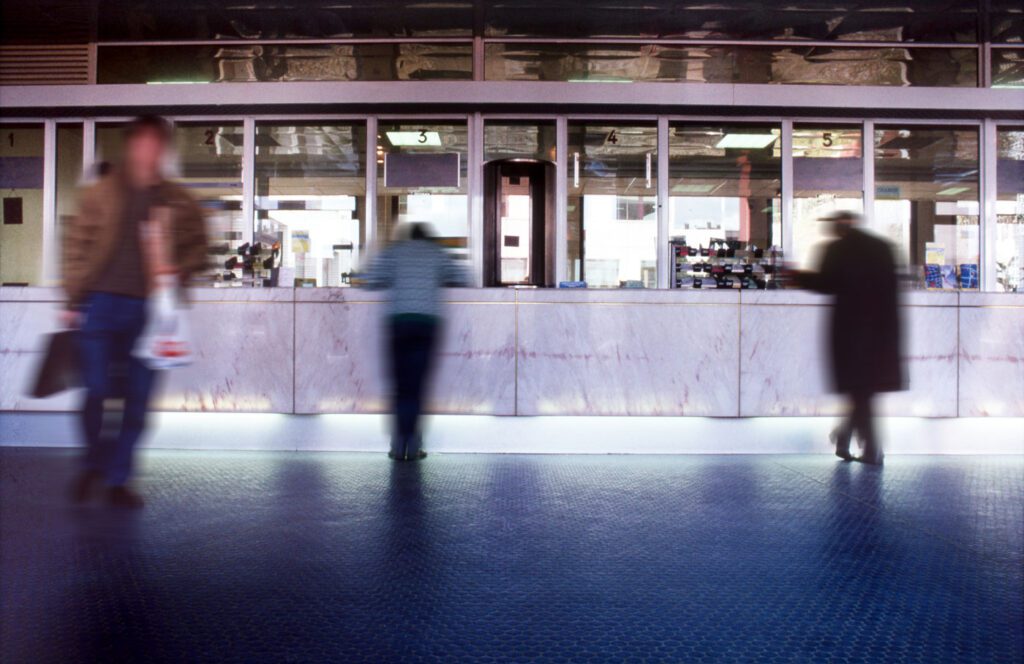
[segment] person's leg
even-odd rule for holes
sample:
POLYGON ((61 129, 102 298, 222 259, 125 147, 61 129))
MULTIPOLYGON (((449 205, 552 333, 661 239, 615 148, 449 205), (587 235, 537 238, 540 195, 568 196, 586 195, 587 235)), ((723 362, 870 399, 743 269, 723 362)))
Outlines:
MULTIPOLYGON (((133 466, 134 451, 144 431, 149 402, 155 377, 155 372, 130 354, 145 326, 146 312, 144 301, 126 300, 122 305, 119 323, 118 348, 121 360, 126 366, 124 402, 122 421, 110 461, 106 469, 106 480, 109 487, 123 489, 129 480, 133 466)), ((126 502, 141 505, 141 499, 133 500, 122 490, 110 496, 124 498, 126 502)))
POLYGON ((850 452, 850 444, 853 433, 854 426, 853 424, 854 414, 856 410, 855 400, 851 394, 847 399, 847 413, 840 425, 832 432, 831 437, 832 441, 835 446, 835 455, 847 461, 854 459, 850 452))
POLYGON ((408 444, 407 453, 411 457, 419 455, 422 445, 422 440, 419 424, 425 403, 426 390, 434 354, 434 347, 437 335, 437 324, 424 322, 417 324, 416 332, 411 344, 409 361, 410 381, 410 427, 411 431, 408 444))
POLYGON ((412 391, 411 373, 412 337, 409 323, 405 321, 392 321, 391 326, 391 366, 393 399, 392 408, 394 421, 391 451, 394 456, 404 458, 406 454, 406 447, 414 426, 414 406, 411 399, 412 391))
POLYGON ((883 461, 883 454, 877 437, 873 412, 873 405, 874 395, 870 393, 862 393, 855 396, 855 413, 854 426, 863 444, 863 449, 861 460, 867 463, 880 465, 883 461))
POLYGON ((80 419, 85 446, 82 458, 82 474, 73 489, 73 498, 80 500, 85 498, 92 480, 101 474, 106 464, 108 455, 107 442, 102 435, 104 412, 104 402, 109 393, 110 385, 109 369, 113 347, 115 343, 109 298, 101 295, 93 295, 88 300, 83 323, 77 334, 81 372, 85 390, 84 400, 81 408, 80 419))

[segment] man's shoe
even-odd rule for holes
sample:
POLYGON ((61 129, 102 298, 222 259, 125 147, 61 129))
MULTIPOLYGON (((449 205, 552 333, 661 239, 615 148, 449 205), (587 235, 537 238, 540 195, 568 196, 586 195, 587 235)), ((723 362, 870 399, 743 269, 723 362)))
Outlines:
POLYGON ((403 454, 397 454, 393 451, 388 451, 388 457, 393 460, 398 461, 402 461, 421 460, 427 458, 427 452, 420 450, 411 454, 407 453, 403 454))
POLYGON ((93 470, 87 470, 80 473, 71 484, 70 495, 71 501, 76 504, 80 504, 86 501, 90 496, 94 487, 98 484, 102 477, 100 472, 93 470))
POLYGON ((847 439, 844 445, 840 439, 840 434, 837 428, 830 433, 830 440, 835 448, 835 452, 836 456, 848 462, 855 460, 849 449, 849 440, 847 439))
POLYGON ((115 486, 108 489, 107 499, 110 506, 133 509, 138 509, 143 507, 145 503, 143 499, 139 494, 124 486, 115 486))
POLYGON ((884 465, 884 455, 880 453, 874 454, 865 454, 857 458, 857 461, 870 465, 881 467, 884 465))

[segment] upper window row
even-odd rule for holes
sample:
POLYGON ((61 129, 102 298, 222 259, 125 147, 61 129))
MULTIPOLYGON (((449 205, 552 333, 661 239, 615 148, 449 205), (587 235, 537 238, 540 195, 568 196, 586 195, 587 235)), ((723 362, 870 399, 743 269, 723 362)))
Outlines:
POLYGON ((30 39, 36 34, 53 39, 55 26, 65 33, 77 27, 84 34, 96 34, 101 41, 229 39, 309 39, 387 37, 470 37, 475 34, 491 38, 539 37, 580 38, 780 39, 909 42, 984 42, 984 7, 987 3, 991 42, 1024 42, 1024 14, 1016 0, 903 0, 899 3, 814 0, 791 3, 738 0, 711 3, 688 0, 663 0, 635 4, 616 0, 456 0, 448 2, 417 0, 355 0, 341 5, 329 0, 304 1, 299 11, 294 3, 225 3, 212 0, 190 0, 174 3, 141 3, 130 0, 100 0, 95 3, 70 3, 56 17, 28 3, 7 3, 3 38, 30 39))
MULTIPOLYGON (((626 82, 659 82, 973 87, 979 86, 979 50, 975 47, 898 47, 766 45, 679 45, 648 43, 559 43, 490 42, 485 45, 484 78, 495 81, 626 82)), ((473 60, 471 43, 435 43, 397 43, 102 46, 98 49, 97 82, 101 84, 326 81, 472 80, 473 60)), ((1024 48, 996 48, 991 51, 992 87, 1024 87, 1024 48)))

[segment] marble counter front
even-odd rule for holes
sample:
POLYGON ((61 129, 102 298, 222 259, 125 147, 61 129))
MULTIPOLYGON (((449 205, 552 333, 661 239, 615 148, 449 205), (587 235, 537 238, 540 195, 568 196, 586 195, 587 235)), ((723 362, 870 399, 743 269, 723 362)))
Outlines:
MULTIPOLYGON (((453 414, 706 416, 717 417, 826 416, 839 413, 839 402, 829 392, 822 340, 829 300, 803 291, 727 291, 460 289, 446 291, 447 318, 431 394, 432 411, 453 414)), ((314 414, 323 413, 381 413, 386 407, 383 315, 385 294, 357 289, 222 288, 192 290, 190 314, 198 362, 167 375, 156 402, 159 410, 314 414)), ((925 417, 1024 416, 1024 295, 912 292, 903 295, 909 390, 883 397, 881 407, 886 414, 925 417)), ((24 396, 41 355, 46 333, 55 330, 62 296, 56 289, 0 287, 0 411, 66 411, 74 409, 80 396, 72 391, 43 401, 24 396)))

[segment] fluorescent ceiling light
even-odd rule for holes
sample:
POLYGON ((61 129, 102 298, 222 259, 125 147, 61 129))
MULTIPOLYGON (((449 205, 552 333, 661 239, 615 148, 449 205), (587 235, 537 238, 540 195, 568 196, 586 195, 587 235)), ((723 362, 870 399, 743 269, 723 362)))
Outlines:
POLYGON ((717 188, 718 184, 679 184, 674 186, 670 189, 672 193, 691 194, 709 193, 717 188))
POLYGON ((969 187, 959 186, 953 186, 937 192, 937 195, 944 196, 953 196, 969 190, 969 187))
POLYGON ((392 146, 399 147, 407 146, 411 147, 420 146, 441 146, 442 144, 439 133, 435 131, 387 131, 386 135, 392 146))
POLYGON ((176 81, 171 80, 169 81, 148 81, 147 84, 152 85, 170 85, 193 84, 208 84, 210 81, 190 81, 186 80, 176 81))
POLYGON ((736 148, 741 148, 758 149, 767 147, 776 141, 777 136, 773 134, 727 134, 714 146, 719 149, 736 148))

